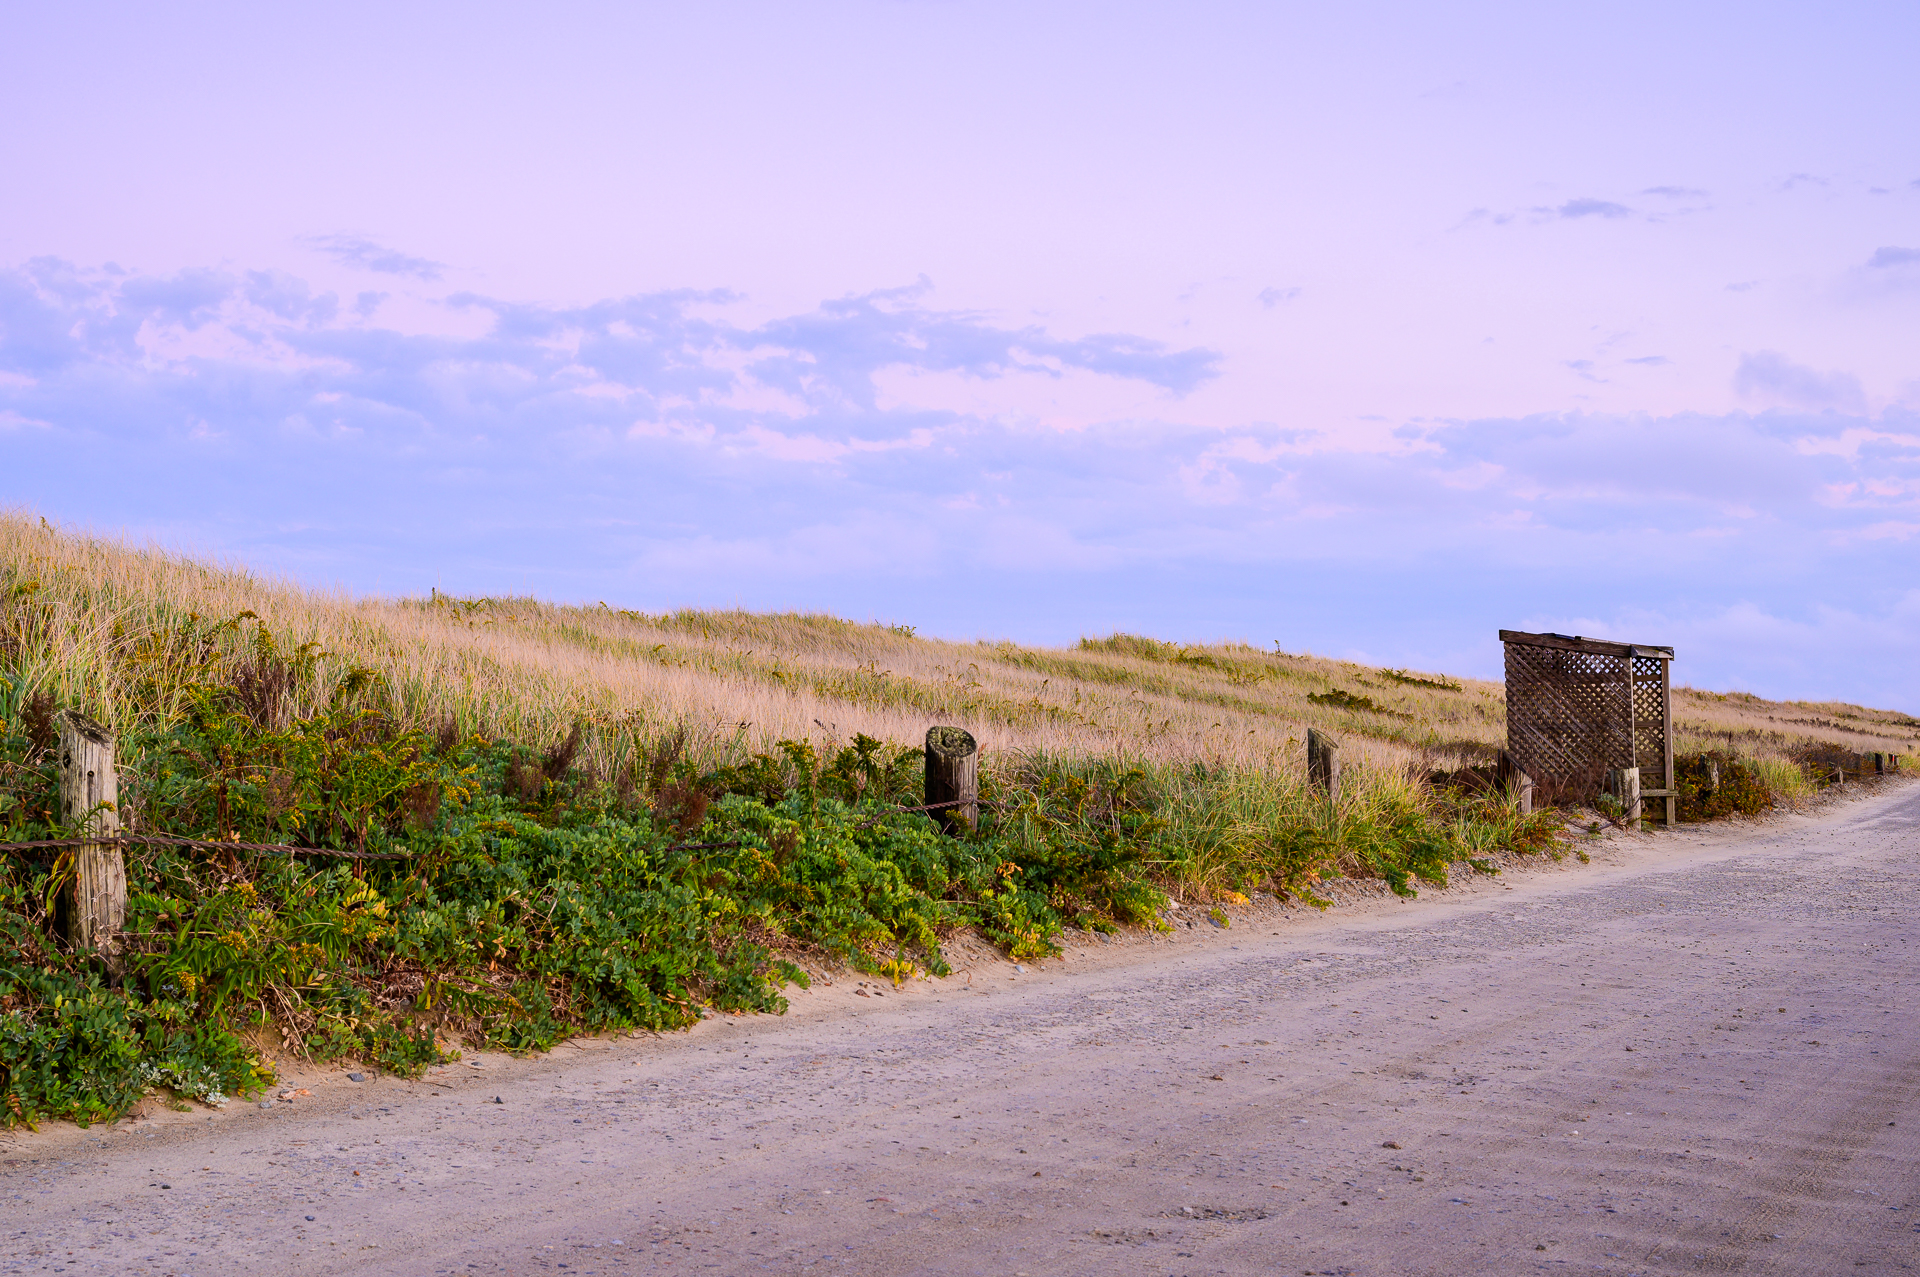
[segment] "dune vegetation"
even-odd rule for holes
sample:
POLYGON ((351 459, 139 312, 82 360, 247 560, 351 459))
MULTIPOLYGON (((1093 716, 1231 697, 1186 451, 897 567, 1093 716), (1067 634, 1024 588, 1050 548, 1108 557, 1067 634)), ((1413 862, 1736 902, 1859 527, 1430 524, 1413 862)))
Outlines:
MULTIPOLYGON (((0 1121, 110 1118, 148 1092, 218 1103, 266 1083, 275 1053, 354 1058, 413 1071, 465 1039, 535 1049, 576 1031, 675 1027, 714 1011, 779 1011, 782 987, 834 963, 902 979, 944 971, 943 938, 973 927, 1016 958, 1046 958, 1064 928, 1159 927, 1170 895, 1221 904, 1258 892, 1319 904, 1318 885, 1337 876, 1375 878, 1406 894, 1499 852, 1557 854, 1567 845, 1561 813, 1524 814, 1484 776, 1505 731, 1501 685, 1229 643, 1183 646, 1131 635, 1091 637, 1068 649, 922 638, 908 626, 725 610, 655 614, 518 599, 364 599, 65 530, 20 513, 0 517, 0 838, 12 843, 73 837, 81 820, 57 809, 53 752, 60 710, 89 715, 116 734, 125 830, 200 842, 128 844, 129 916, 118 953, 76 952, 57 915, 73 872, 70 848, 10 849, 0 865, 0 1121), (966 727, 983 746, 980 826, 953 837, 922 810, 919 743, 932 723, 966 727), (1303 752, 1310 725, 1342 740, 1347 778, 1335 807, 1305 785, 1303 752)), ((1677 689, 1680 749, 1727 782, 1682 807, 1687 817, 1753 810, 1809 792, 1840 758, 1913 747, 1920 723, 1901 713, 1677 689)))

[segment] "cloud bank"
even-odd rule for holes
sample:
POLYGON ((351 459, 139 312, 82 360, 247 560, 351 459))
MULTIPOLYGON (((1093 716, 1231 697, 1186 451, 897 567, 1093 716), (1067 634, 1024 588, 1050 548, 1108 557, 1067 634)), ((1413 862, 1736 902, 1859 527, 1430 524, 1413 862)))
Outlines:
MULTIPOLYGON (((1116 626, 1187 638, 1228 636, 1428 667, 1497 674, 1497 627, 1537 627, 1678 644, 1684 680, 1914 706, 1920 694, 1910 655, 1920 634, 1920 420, 1895 410, 1868 416, 1856 383, 1762 350, 1743 356, 1735 384, 1761 411, 1720 415, 1579 415, 1408 423, 1386 447, 1359 448, 1310 423, 1257 420, 1226 430, 1181 422, 1182 397, 1230 370, 1225 356, 1110 332, 1072 336, 935 306, 926 282, 748 324, 733 293, 681 291, 554 307, 460 292, 424 299, 413 322, 377 324, 383 294, 342 301, 285 272, 188 271, 157 278, 39 259, 0 276, 0 499, 104 530, 122 529, 368 591, 530 592, 649 608, 694 604, 815 607, 913 622, 934 631, 1059 641, 1116 626), (1075 417, 1075 395, 1117 382, 1135 389, 1135 416, 1075 417), (966 386, 1030 391, 1030 414, 969 408, 966 386)), ((429 263, 388 272, 426 282, 429 263)))

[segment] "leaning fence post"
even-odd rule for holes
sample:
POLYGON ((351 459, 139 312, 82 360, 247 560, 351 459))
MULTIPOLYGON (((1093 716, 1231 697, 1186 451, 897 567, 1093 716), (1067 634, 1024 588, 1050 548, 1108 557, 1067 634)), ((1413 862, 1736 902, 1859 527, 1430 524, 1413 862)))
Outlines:
POLYGON ((970 733, 958 727, 935 726, 928 730, 925 747, 925 796, 928 804, 952 803, 957 805, 936 810, 931 813, 949 835, 958 835, 962 828, 970 831, 976 828, 978 808, 977 743, 970 733))
POLYGON ((1312 787, 1322 789, 1327 793, 1330 808, 1337 803, 1340 787, 1339 743, 1335 738, 1315 728, 1309 728, 1307 735, 1307 762, 1309 783, 1312 787))
MULTIPOLYGON (((120 830, 113 736, 106 729, 74 710, 59 714, 61 806, 63 821, 83 826, 81 833, 113 838, 120 830)), ((98 950, 111 956, 117 951, 126 908, 126 881, 123 855, 116 842, 86 843, 74 851, 74 880, 68 911, 68 935, 77 948, 98 950)))

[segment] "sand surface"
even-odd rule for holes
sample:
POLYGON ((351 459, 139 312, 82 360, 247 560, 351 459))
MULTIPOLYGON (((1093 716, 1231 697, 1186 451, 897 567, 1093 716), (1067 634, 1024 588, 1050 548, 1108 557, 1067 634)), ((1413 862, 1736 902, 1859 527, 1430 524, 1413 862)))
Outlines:
POLYGON ((414 1083, 317 1070, 288 1078, 312 1095, 79 1130, 62 1125, 0 1142, 0 1273, 629 1274, 635 1272, 1029 1274, 1869 1273, 1920 1266, 1920 942, 1920 784, 1892 784, 1809 814, 1595 844, 1592 862, 1519 868, 1402 903, 1348 888, 1334 911, 1242 908, 1225 931, 1190 909, 1172 938, 1105 943, 1076 933, 1069 957, 1023 971, 975 950, 955 977, 896 990, 849 975, 796 994, 787 1017, 717 1017, 680 1036, 588 1041, 527 1062, 487 1052, 414 1083))

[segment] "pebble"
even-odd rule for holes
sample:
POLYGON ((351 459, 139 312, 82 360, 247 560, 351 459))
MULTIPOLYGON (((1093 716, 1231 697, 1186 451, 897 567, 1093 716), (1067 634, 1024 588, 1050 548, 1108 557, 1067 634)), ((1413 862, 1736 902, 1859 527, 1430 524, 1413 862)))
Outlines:
POLYGON ((365 1081, 365 1074, 358 1072, 348 1073, 348 1080, 357 1083, 365 1081))

